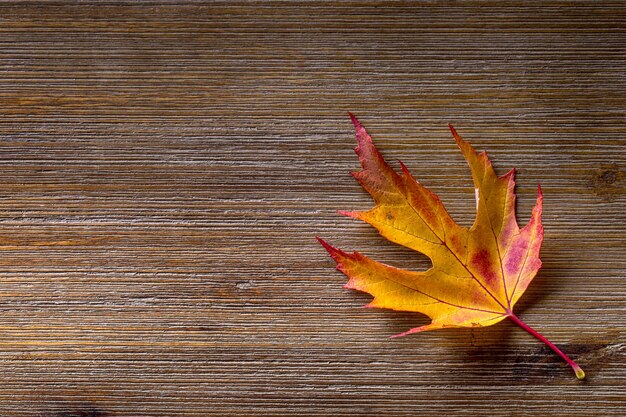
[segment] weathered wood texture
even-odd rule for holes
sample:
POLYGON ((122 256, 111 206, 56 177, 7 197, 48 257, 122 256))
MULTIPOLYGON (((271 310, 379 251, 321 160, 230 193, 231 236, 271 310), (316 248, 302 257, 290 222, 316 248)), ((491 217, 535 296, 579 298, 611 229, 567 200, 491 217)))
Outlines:
POLYGON ((625 416, 626 224, 625 201, 626 3, 558 2, 537 7, 519 1, 491 2, 417 3, 253 2, 201 3, 1 2, 0 7, 0 366, 0 416, 404 415, 409 416, 625 416), (544 267, 519 305, 518 314, 573 356, 588 372, 588 380, 580 383, 557 357, 509 321, 478 331, 442 331, 391 340, 387 336, 426 322, 423 316, 360 308, 369 296, 341 289, 345 280, 313 237, 318 234, 345 249, 357 249, 379 260, 419 270, 428 266, 426 259, 384 241, 371 227, 337 215, 335 209, 365 209, 372 203, 347 172, 358 168, 347 110, 357 113, 389 160, 402 159, 421 181, 438 193, 461 224, 472 224, 474 205, 470 175, 446 128, 448 121, 479 148, 488 150, 499 173, 517 166, 519 221, 528 220, 538 181, 544 189, 546 239, 542 255, 544 267))

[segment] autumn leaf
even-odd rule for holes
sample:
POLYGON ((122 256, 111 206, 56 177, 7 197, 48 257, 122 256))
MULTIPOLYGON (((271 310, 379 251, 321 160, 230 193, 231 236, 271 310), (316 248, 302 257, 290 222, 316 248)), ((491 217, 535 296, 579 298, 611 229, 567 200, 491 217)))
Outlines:
POLYGON ((458 327, 483 327, 495 324, 507 318, 546 344, 572 367, 580 380, 585 377, 583 370, 547 339, 519 319, 513 312, 513 307, 523 294, 541 266, 539 255, 543 234, 541 218, 543 197, 540 187, 530 221, 522 229, 518 226, 515 214, 514 169, 502 176, 497 176, 485 152, 478 153, 450 126, 453 137, 470 167, 475 188, 477 213, 473 226, 468 229, 457 224, 450 216, 438 197, 413 178, 402 162, 400 174, 387 164, 358 120, 350 113, 355 128, 358 145, 355 149, 363 169, 352 174, 374 200, 376 206, 368 211, 339 212, 348 216, 367 222, 378 230, 386 239, 422 253, 431 259, 432 267, 423 273, 396 268, 373 260, 357 252, 349 254, 330 245, 322 239, 317 238, 337 263, 337 268, 349 278, 345 287, 369 293, 375 298, 366 306, 422 313, 431 319, 431 324, 411 329, 394 337, 431 330, 458 327))

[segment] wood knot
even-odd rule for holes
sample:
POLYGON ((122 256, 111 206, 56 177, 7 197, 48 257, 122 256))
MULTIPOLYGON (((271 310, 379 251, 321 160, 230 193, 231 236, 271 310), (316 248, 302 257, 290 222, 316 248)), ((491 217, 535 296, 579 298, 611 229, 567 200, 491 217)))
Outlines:
POLYGON ((592 187, 595 194, 604 198, 610 201, 624 189, 619 185, 623 179, 624 175, 623 173, 615 163, 611 165, 602 167, 594 172, 592 179, 592 187))
POLYGON ((618 176, 618 172, 614 170, 607 170, 602 173, 599 177, 599 179, 607 184, 611 184, 615 182, 616 181, 618 176))

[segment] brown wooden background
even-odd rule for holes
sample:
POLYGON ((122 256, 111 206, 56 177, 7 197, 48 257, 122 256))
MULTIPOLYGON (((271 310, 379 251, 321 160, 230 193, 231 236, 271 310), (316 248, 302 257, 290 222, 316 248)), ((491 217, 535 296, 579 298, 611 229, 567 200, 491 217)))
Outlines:
POLYGON ((625 318, 626 14, 626 3, 556 2, 538 8, 516 1, 431 3, 249 2, 184 3, 152 2, 1 2, 0 11, 0 416, 217 416, 221 415, 450 416, 622 416, 626 414, 625 318), (401 158, 421 181, 438 193, 460 223, 472 224, 474 204, 470 175, 446 128, 449 121, 478 148, 488 150, 499 172, 518 167, 518 210, 521 223, 529 218, 538 181, 544 186, 546 239, 542 255, 544 267, 517 308, 518 314, 574 357, 589 374, 582 384, 553 353, 508 321, 487 329, 436 332, 392 340, 386 337, 427 321, 418 315, 359 308, 370 298, 341 288, 345 280, 313 237, 318 234, 347 250, 357 249, 379 260, 409 268, 426 269, 427 259, 384 241, 371 227, 337 215, 335 209, 367 209, 371 201, 347 173, 357 167, 348 109, 360 118, 391 162, 401 158))

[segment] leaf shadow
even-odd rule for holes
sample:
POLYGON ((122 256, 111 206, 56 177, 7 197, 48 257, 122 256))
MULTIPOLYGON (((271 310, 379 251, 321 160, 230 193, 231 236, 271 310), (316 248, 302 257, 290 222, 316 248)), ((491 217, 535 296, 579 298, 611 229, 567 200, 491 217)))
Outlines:
MULTIPOLYGON (((409 335, 402 338, 407 343, 412 339, 422 337, 430 340, 424 342, 424 346, 434 344, 440 348, 447 361, 457 363, 462 366, 465 377, 479 379, 491 377, 500 368, 508 368, 512 367, 511 356, 511 335, 517 328, 507 320, 504 321, 488 327, 472 328, 454 328, 437 330, 409 335)), ((400 312, 394 312, 394 317, 390 321, 392 334, 400 333, 414 327, 430 323, 428 318, 420 314, 400 312)))
MULTIPOLYGON (((534 278, 528 288, 519 300, 514 307, 515 314, 519 316, 521 315, 535 304, 539 304, 546 298, 549 291, 547 278, 545 272, 544 274, 541 269, 534 278)), ((554 280, 549 284, 553 288, 555 283, 554 280)))
MULTIPOLYGON (((524 333, 513 323, 507 319, 492 326, 479 328, 463 328, 445 329, 410 335, 396 340, 400 340, 396 353, 406 359, 405 352, 415 350, 415 338, 423 338, 418 344, 432 352, 432 346, 436 346, 435 360, 431 360, 428 366, 435 370, 443 366, 443 370, 453 366, 455 371, 440 374, 449 382, 458 382, 471 381, 475 383, 489 383, 494 380, 494 375, 500 375, 511 383, 524 384, 557 380, 561 383, 581 382, 571 378, 562 379, 564 375, 570 375, 571 371, 567 365, 547 347, 539 343, 519 343, 520 339, 513 332, 524 333)), ((594 340, 594 343, 562 344, 568 351, 577 355, 591 357, 605 355, 604 351, 614 354, 618 349, 594 340)), ((418 320, 410 313, 399 313, 393 319, 392 330, 397 333, 428 323, 428 319, 418 320)))

